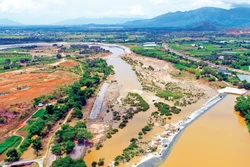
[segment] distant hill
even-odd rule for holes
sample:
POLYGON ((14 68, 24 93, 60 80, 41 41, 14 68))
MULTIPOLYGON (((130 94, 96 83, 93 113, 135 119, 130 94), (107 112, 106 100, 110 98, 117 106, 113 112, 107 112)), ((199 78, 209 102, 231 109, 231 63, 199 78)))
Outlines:
POLYGON ((121 24, 131 21, 138 20, 138 18, 75 18, 77 19, 73 19, 65 20, 54 24, 57 25, 77 25, 94 24, 121 24))
POLYGON ((23 24, 7 19, 0 19, 0 26, 20 26, 23 24))
POLYGON ((204 7, 206 8, 202 8, 194 10, 183 12, 177 12, 164 14, 151 19, 147 19, 141 20, 131 21, 124 24, 125 26, 136 27, 162 27, 183 28, 191 28, 199 30, 199 29, 204 30, 209 29, 214 30, 220 28, 233 28, 248 27, 250 24, 250 8, 234 8, 229 10, 218 8, 208 7, 204 7))

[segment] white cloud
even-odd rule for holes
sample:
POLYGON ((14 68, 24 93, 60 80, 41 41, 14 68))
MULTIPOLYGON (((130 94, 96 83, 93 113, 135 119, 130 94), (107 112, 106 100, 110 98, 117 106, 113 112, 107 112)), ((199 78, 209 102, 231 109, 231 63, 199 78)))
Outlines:
POLYGON ((166 1, 164 0, 150 0, 152 3, 157 5, 162 4, 166 1))
POLYGON ((195 8, 203 7, 207 6, 211 7, 209 6, 217 7, 230 8, 231 4, 230 6, 230 3, 226 3, 219 0, 202 0, 196 1, 198 0, 192 0, 191 4, 190 2, 191 6, 193 6, 195 8))
POLYGON ((141 5, 138 4, 133 6, 128 7, 125 9, 120 9, 112 10, 112 9, 105 12, 104 13, 105 16, 110 16, 117 17, 122 16, 126 17, 131 16, 141 16, 145 15, 143 8, 141 5))
POLYGON ((22 0, 24 1, 16 0, 4 0, 0 1, 0 11, 3 12, 16 13, 28 11, 33 10, 35 11, 38 7, 33 1, 34 0, 22 0))

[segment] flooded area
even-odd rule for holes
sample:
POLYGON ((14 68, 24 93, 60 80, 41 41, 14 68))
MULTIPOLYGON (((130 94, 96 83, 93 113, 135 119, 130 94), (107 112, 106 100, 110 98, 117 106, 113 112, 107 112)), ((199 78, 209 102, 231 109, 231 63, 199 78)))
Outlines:
POLYGON ((26 160, 35 159, 37 157, 35 153, 35 151, 32 147, 31 145, 30 145, 27 150, 23 153, 20 159, 26 160))
POLYGON ((130 139, 138 136, 138 132, 146 125, 149 117, 150 117, 151 113, 155 111, 156 109, 153 104, 151 98, 152 98, 149 94, 145 93, 142 94, 142 87, 140 83, 137 79, 137 77, 131 66, 121 59, 118 55, 125 54, 123 49, 118 48, 114 47, 110 48, 104 47, 106 49, 111 50, 113 54, 109 56, 107 60, 108 64, 114 66, 115 76, 117 83, 121 85, 120 93, 120 97, 118 99, 119 104, 122 98, 125 98, 129 92, 136 92, 142 95, 142 96, 147 102, 151 102, 150 106, 150 110, 136 114, 132 120, 130 120, 128 125, 124 129, 120 129, 119 132, 110 139, 106 140, 103 144, 103 146, 99 151, 93 148, 91 153, 85 156, 84 160, 89 167, 93 161, 97 161, 101 158, 105 158, 105 165, 107 165, 113 161, 115 157, 121 154, 123 149, 125 149, 130 143, 130 139))
POLYGON ((108 65, 112 65, 114 68, 115 74, 115 78, 117 81, 122 87, 122 88, 120 91, 120 98, 124 98, 127 94, 128 93, 133 91, 137 91, 138 93, 142 92, 142 87, 140 83, 137 78, 136 74, 135 73, 132 69, 132 67, 123 60, 119 56, 125 54, 124 50, 120 48, 112 47, 103 47, 104 49, 108 50, 112 49, 111 50, 113 54, 112 55, 108 57, 107 61, 108 65))
MULTIPOLYGON (((110 139, 108 139, 103 143, 103 147, 99 150, 93 148, 90 153, 85 156, 84 160, 89 167, 93 161, 97 161, 102 158, 104 158, 105 166, 109 164, 114 160, 116 156, 120 155, 125 148, 130 144, 130 139, 138 137, 138 132, 146 125, 151 113, 157 110, 154 105, 153 102, 164 101, 157 97, 152 93, 143 91, 143 88, 131 66, 121 59, 119 55, 125 54, 123 49, 118 48, 114 47, 103 47, 104 49, 109 50, 113 53, 111 56, 107 57, 107 64, 114 66, 115 75, 115 79, 121 87, 117 101, 121 104, 121 100, 126 97, 129 92, 136 92, 140 94, 150 105, 150 109, 145 112, 141 112, 135 115, 133 119, 129 121, 128 125, 123 129, 119 129, 119 132, 110 139)), ((197 103, 190 105, 186 107, 181 107, 182 111, 179 115, 174 115, 171 120, 168 121, 168 123, 175 123, 185 118, 190 115, 195 111, 201 108, 209 99, 205 98, 201 98, 197 103)), ((153 140, 155 135, 163 132, 164 128, 160 127, 156 127, 145 136, 145 140, 153 140)), ((120 164, 120 166, 131 166, 136 163, 140 162, 140 157, 136 157, 128 164, 120 164)), ((168 104, 171 103, 164 100, 168 104)))
POLYGON ((250 153, 250 142, 249 144, 250 135, 247 130, 247 128, 244 120, 238 113, 234 111, 234 107, 237 96, 232 95, 228 95, 221 102, 216 105, 187 128, 180 137, 169 156, 161 166, 162 167, 180 167, 184 166, 201 167, 234 167, 238 166, 243 167, 248 167, 250 162, 248 156, 250 153))

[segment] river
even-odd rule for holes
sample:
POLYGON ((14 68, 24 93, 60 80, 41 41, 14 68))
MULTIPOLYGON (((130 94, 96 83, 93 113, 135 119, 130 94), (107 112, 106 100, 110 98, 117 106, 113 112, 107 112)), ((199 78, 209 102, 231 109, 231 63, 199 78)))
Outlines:
MULTIPOLYGON (((125 128, 121 130, 110 139, 106 140, 103 144, 103 146, 100 150, 92 149, 91 153, 87 154, 84 158, 87 165, 90 166, 93 161, 97 161, 101 158, 105 158, 105 166, 112 162, 118 155, 122 154, 122 150, 129 146, 131 138, 138 138, 138 132, 146 125, 151 113, 157 110, 153 104, 153 100, 162 101, 162 100, 155 96, 154 93, 151 93, 143 91, 140 82, 139 82, 135 73, 130 65, 120 58, 120 54, 121 55, 125 54, 123 49, 115 47, 104 47, 105 49, 110 50, 113 54, 107 58, 107 64, 114 66, 115 76, 115 80, 116 78, 118 84, 122 86, 120 90, 120 96, 118 99, 119 103, 121 99, 126 97, 129 92, 137 92, 149 103, 150 107, 149 111, 139 113, 135 115, 133 119, 129 121, 129 122, 125 128)), ((201 99, 195 104, 186 107, 182 107, 182 112, 178 115, 173 116, 173 119, 168 122, 170 123, 175 123, 183 119, 188 116, 193 112, 197 110, 203 106, 209 99, 201 99)), ((162 128, 156 128, 146 137, 149 139, 153 137, 153 134, 157 134, 163 130, 162 128)), ((132 164, 140 162, 140 158, 135 158, 128 164, 120 164, 120 166, 132 166, 132 164)), ((212 96, 216 96, 212 92, 212 96)))
POLYGON ((249 157, 250 153, 250 134, 248 133, 246 125, 244 119, 236 112, 234 110, 235 101, 237 96, 231 95, 227 95, 227 97, 211 109, 192 124, 188 127, 179 139, 175 145, 167 159, 159 166, 164 167, 181 167, 185 166, 192 167, 238 167, 249 167, 250 161, 249 157))
POLYGON ((121 102, 121 99, 126 97, 129 92, 136 92, 140 94, 150 105, 150 109, 148 111, 137 114, 129 122, 125 128, 121 130, 110 139, 106 140, 103 144, 103 146, 99 151, 93 148, 91 153, 85 156, 84 159, 87 165, 90 166, 93 161, 97 161, 101 158, 105 158, 105 166, 107 165, 115 159, 115 157, 121 154, 123 149, 125 149, 130 143, 130 138, 138 137, 138 133, 147 123, 148 119, 153 111, 157 110, 156 109, 153 104, 153 100, 158 98, 153 95, 154 94, 143 92, 142 86, 138 80, 136 75, 131 66, 119 57, 124 54, 125 54, 124 50, 120 48, 114 47, 102 47, 111 51, 113 54, 107 58, 107 64, 114 66, 115 76, 115 80, 116 78, 118 84, 122 86, 120 90, 120 96, 117 101, 121 102))

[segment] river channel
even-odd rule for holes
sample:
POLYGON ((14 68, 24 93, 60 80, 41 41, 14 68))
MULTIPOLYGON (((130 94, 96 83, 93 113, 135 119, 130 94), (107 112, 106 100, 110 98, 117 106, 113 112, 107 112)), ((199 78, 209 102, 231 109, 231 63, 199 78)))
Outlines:
POLYGON ((237 96, 231 95, 227 95, 222 101, 212 108, 206 113, 188 127, 176 143, 172 151, 169 156, 161 166, 162 167, 184 167, 182 166, 195 167, 249 167, 250 161, 249 157, 250 153, 250 135, 248 132, 245 121, 238 113, 234 111, 234 107, 237 96))

